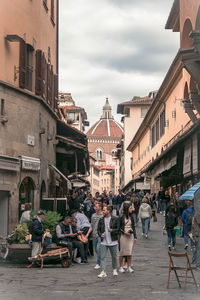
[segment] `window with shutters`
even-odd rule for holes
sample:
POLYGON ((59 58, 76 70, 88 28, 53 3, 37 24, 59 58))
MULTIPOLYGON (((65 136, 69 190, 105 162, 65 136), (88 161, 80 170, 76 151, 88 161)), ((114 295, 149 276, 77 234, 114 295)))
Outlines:
POLYGON ((32 46, 28 44, 26 44, 24 40, 21 40, 20 43, 20 48, 19 67, 19 87, 25 89, 31 90, 32 92, 32 87, 33 63, 33 56, 34 50, 32 46))
POLYGON ((165 131, 165 108, 162 113, 160 115, 160 137, 162 137, 164 135, 165 131))
POLYGON ((32 81, 33 77, 33 55, 34 51, 32 50, 34 50, 32 46, 28 44, 27 45, 26 50, 27 48, 26 63, 26 81, 25 88, 31 91, 32 91, 33 79, 32 81))
POLYGON ((3 99, 1 99, 1 116, 4 116, 5 114, 5 100, 3 99))
POLYGON ((42 72, 43 74, 42 63, 42 56, 43 58, 42 52, 41 50, 37 50, 36 53, 36 59, 35 76, 35 91, 36 95, 41 96, 43 95, 43 82, 42 78, 43 76, 42 72))
POLYGON ((151 132, 151 143, 152 147, 157 143, 164 134, 165 132, 165 108, 160 114, 158 119, 156 121, 152 127, 151 132))
POLYGON ((154 147, 155 143, 155 125, 153 125, 151 131, 151 146, 154 147))
POLYGON ((36 57, 35 62, 36 60, 35 67, 35 91, 36 95, 40 96, 50 105, 53 110, 57 109, 58 89, 58 76, 53 74, 53 66, 47 62, 44 54, 40 49, 36 50, 36 57))
POLYGON ((155 126, 156 128, 156 135, 155 140, 156 138, 156 144, 159 140, 159 118, 156 122, 155 126))

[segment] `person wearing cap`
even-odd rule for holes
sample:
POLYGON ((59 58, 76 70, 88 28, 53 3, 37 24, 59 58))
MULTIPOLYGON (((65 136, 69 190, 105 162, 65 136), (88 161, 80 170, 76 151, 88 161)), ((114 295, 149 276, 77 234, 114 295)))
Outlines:
POLYGON ((32 221, 31 229, 32 239, 32 251, 31 256, 34 257, 40 254, 41 254, 42 250, 42 242, 44 233, 44 229, 43 226, 42 221, 45 217, 45 216, 44 212, 40 210, 39 212, 38 210, 37 216, 34 217, 32 221))

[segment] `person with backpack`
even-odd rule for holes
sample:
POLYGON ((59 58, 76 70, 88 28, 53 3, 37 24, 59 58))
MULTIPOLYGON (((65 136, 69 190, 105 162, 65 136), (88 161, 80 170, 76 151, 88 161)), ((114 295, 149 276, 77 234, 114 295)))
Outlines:
POLYGON ((173 250, 175 249, 176 241, 176 227, 178 223, 178 220, 177 215, 171 206, 166 214, 165 219, 165 227, 167 232, 168 238, 168 247, 169 251, 173 250))
MULTIPOLYGON (((188 247, 189 235, 190 231, 191 233, 192 227, 192 221, 195 214, 192 201, 189 201, 188 204, 188 208, 183 211, 181 220, 182 219, 184 235, 184 241, 185 245, 184 248, 186 251, 188 247)), ((194 248, 194 242, 190 239, 191 250, 192 249, 194 248)))

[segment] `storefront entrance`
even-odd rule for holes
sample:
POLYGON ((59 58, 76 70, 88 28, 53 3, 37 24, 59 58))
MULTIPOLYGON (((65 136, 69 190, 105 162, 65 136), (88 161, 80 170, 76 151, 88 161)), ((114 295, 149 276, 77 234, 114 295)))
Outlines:
POLYGON ((9 196, 9 192, 5 191, 0 191, 0 236, 2 237, 6 237, 8 234, 8 212, 9 196))

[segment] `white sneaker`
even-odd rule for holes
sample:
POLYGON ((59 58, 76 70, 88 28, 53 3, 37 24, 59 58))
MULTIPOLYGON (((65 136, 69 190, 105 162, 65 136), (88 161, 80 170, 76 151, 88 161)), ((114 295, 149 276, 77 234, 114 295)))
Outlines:
POLYGON ((118 274, 117 269, 113 269, 113 276, 118 276, 118 274))
POLYGON ((127 270, 127 272, 132 273, 134 272, 134 268, 133 270, 130 266, 127 270))
POLYGON ((124 273, 125 271, 121 266, 118 271, 121 273, 124 273))
POLYGON ((127 265, 126 263, 123 267, 123 269, 127 269, 127 265))
POLYGON ((79 258, 76 258, 73 260, 79 264, 81 263, 81 257, 77 257, 79 258))
POLYGON ((105 271, 102 271, 98 276, 98 278, 103 278, 107 277, 107 275, 105 271))
POLYGON ((97 265, 93 268, 96 269, 100 269, 101 268, 100 265, 96 264, 97 265))

